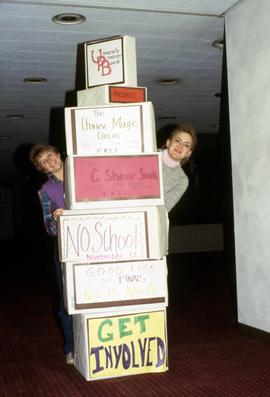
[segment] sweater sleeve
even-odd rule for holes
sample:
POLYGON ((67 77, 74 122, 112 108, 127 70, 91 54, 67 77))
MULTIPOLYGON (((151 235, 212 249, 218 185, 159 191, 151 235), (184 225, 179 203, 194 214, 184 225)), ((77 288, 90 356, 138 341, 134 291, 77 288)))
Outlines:
POLYGON ((175 206, 179 201, 187 189, 189 182, 187 177, 184 173, 174 185, 170 186, 170 187, 165 193, 164 199, 165 201, 165 205, 168 212, 170 212, 175 206))
POLYGON ((169 213, 172 209, 178 202, 181 198, 185 192, 188 186, 189 182, 188 178, 181 166, 173 167, 168 166, 163 161, 162 165, 163 181, 164 199, 166 208, 169 213))
POLYGON ((46 192, 40 190, 38 193, 43 213, 43 219, 47 234, 53 237, 57 237, 57 223, 53 217, 53 213, 58 207, 50 198, 46 192))

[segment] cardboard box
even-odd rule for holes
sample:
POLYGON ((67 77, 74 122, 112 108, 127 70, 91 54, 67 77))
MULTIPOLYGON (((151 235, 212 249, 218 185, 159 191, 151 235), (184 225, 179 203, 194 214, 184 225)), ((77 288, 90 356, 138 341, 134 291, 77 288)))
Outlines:
POLYGON ((65 162, 65 198, 67 209, 93 209, 148 206, 164 205, 161 153, 159 153, 118 156, 99 156, 95 157, 87 156, 68 156, 65 162))
POLYGON ((165 206, 150 206, 152 207, 125 208, 110 210, 65 210, 63 214, 59 217, 58 226, 58 234, 59 256, 61 262, 93 262, 97 263, 134 260, 159 259, 168 254, 168 229, 169 225, 167 212, 165 206))
POLYGON ((131 154, 156 151, 156 137, 155 122, 153 106, 151 102, 144 102, 133 104, 114 104, 106 106, 92 107, 77 107, 65 108, 65 124, 66 146, 68 155, 104 155, 131 154))
POLYGON ((154 306, 161 304, 168 305, 167 276, 166 256, 162 260, 135 261, 104 263, 63 263, 64 300, 66 309, 69 314, 109 311, 115 311, 117 308, 129 306, 133 308, 139 307, 143 305, 154 306))
POLYGON ((74 356, 74 364, 77 369, 87 381, 148 373, 160 373, 168 370, 167 324, 166 323, 166 309, 162 306, 155 310, 136 311, 126 312, 105 313, 97 315, 83 314, 73 316, 73 323, 75 347, 74 356))
POLYGON ((103 86, 95 87, 90 89, 82 90, 77 91, 77 106, 80 107, 93 106, 97 106, 115 103, 130 103, 147 102, 147 88, 143 87, 130 87, 111 85, 105 85, 103 86))
POLYGON ((116 36, 92 41, 84 43, 85 71, 85 89, 101 85, 118 84, 122 84, 128 86, 137 86, 137 72, 136 55, 135 38, 128 36, 116 36))

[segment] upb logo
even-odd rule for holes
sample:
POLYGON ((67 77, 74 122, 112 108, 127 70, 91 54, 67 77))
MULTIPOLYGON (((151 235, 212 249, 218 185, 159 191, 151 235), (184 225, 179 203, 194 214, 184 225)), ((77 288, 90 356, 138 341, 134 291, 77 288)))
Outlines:
POLYGON ((102 54, 102 49, 99 49, 99 57, 98 55, 95 59, 94 56, 94 50, 91 51, 91 55, 93 63, 96 63, 98 67, 98 72, 102 71, 101 72, 101 75, 104 76, 110 75, 112 70, 111 67, 111 65, 107 58, 102 54))

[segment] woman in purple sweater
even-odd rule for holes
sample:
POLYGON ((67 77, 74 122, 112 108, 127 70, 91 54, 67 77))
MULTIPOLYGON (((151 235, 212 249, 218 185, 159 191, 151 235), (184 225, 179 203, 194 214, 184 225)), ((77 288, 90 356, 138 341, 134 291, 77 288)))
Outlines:
POLYGON ((58 257, 57 234, 57 216, 61 215, 65 207, 64 196, 64 187, 63 182, 64 176, 63 163, 59 152, 54 146, 37 144, 31 150, 30 155, 30 159, 36 169, 48 175, 48 180, 44 183, 38 192, 42 208, 45 227, 48 234, 54 238, 54 261, 58 292, 58 314, 64 337, 64 348, 67 364, 73 364, 73 337, 72 318, 66 311, 64 307, 63 296, 62 271, 58 257))

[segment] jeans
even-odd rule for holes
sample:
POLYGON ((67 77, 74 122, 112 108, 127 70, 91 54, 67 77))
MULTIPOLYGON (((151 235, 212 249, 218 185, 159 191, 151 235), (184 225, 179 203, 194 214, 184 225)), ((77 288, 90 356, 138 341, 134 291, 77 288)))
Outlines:
POLYGON ((58 257, 58 252, 57 239, 55 239, 54 248, 54 264, 58 290, 58 316, 63 333, 64 339, 64 349, 65 355, 73 351, 73 335, 72 316, 67 313, 64 306, 63 293, 63 278, 61 264, 58 257))

